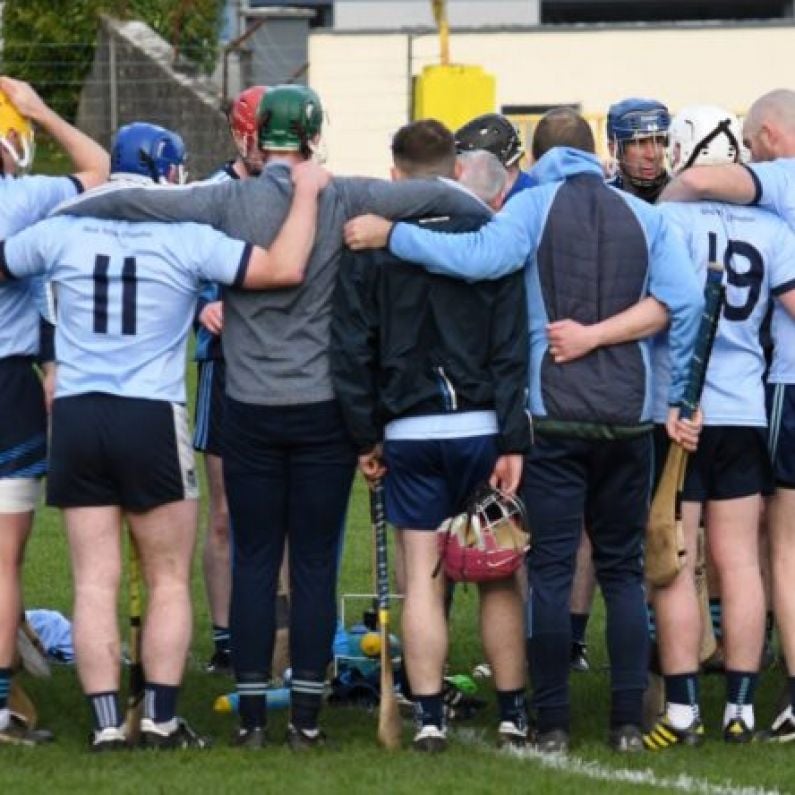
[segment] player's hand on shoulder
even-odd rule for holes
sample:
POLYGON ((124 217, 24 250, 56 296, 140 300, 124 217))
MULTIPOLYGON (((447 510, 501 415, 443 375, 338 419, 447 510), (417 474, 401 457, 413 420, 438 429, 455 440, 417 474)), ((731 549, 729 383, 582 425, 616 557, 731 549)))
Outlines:
POLYGON ((205 305, 198 317, 199 322, 206 330, 215 335, 221 335, 223 328, 223 301, 214 301, 205 305))
POLYGON ((329 184, 331 177, 331 173, 326 169, 314 160, 311 159, 295 164, 292 169, 292 180, 297 190, 305 190, 316 193, 320 193, 329 184))
POLYGON ((0 88, 6 95, 22 116, 37 121, 48 111, 47 106, 30 84, 24 81, 5 76, 0 76, 0 88))
POLYGON ((358 250, 382 248, 386 246, 394 222, 372 214, 367 214, 353 218, 346 223, 344 229, 345 243, 353 250, 358 250))
POLYGON ((688 452, 693 452, 697 449, 700 433, 703 426, 703 413, 698 409, 691 419, 681 419, 679 415, 680 411, 679 407, 670 407, 666 427, 668 434, 671 439, 679 444, 688 452))
POLYGON ((592 328, 570 319, 565 319, 547 324, 547 334, 549 351, 555 363, 561 364, 575 360, 589 354, 598 344, 592 328))

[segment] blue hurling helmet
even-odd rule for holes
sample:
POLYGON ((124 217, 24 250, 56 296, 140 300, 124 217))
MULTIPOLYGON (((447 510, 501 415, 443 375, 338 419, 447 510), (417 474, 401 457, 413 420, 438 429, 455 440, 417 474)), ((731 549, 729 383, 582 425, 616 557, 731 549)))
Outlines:
POLYGON ((667 134, 671 119, 667 107, 659 101, 639 98, 629 98, 614 104, 609 109, 607 119, 607 135, 609 140, 614 140, 618 142, 667 134))
POLYGON ((183 182, 186 154, 184 142, 179 135, 160 126, 143 122, 136 122, 123 126, 118 131, 111 152, 111 173, 126 173, 142 175, 150 178, 155 182, 166 181, 171 166, 177 166, 180 175, 179 182, 183 182))

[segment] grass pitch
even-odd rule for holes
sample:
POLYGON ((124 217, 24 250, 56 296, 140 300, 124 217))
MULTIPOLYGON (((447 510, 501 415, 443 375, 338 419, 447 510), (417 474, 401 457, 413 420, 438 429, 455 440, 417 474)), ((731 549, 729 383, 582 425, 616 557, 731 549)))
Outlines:
MULTIPOLYGON (((256 754, 227 747, 236 719, 211 711, 215 697, 232 689, 231 681, 202 672, 212 646, 198 559, 194 571, 195 635, 179 709, 197 729, 216 737, 216 746, 207 752, 139 752, 92 756, 86 749, 91 720, 72 667, 56 667, 51 680, 25 680, 39 707, 42 723, 57 732, 57 743, 33 750, 0 747, 0 789, 20 784, 26 792, 181 792, 368 793, 484 793, 525 790, 567 793, 658 791, 712 793, 795 792, 795 747, 726 747, 718 737, 724 685, 718 676, 704 679, 704 701, 710 738, 702 749, 672 751, 629 758, 616 756, 605 745, 609 687, 605 666, 602 611, 598 604, 589 629, 594 672, 572 676, 574 712, 573 753, 569 759, 553 761, 499 754, 493 749, 495 714, 491 706, 473 721, 456 724, 450 750, 443 756, 425 757, 406 750, 392 754, 381 751, 375 744, 376 715, 357 708, 326 707, 322 721, 335 747, 314 754, 294 755, 282 745, 286 713, 271 712, 269 730, 272 746, 256 754)), ((71 590, 67 547, 57 511, 41 509, 29 548, 25 579, 26 605, 50 608, 70 614, 71 590)), ((357 481, 349 515, 341 592, 360 593, 370 590, 371 541, 365 488, 357 481)), ((460 589, 456 595, 451 662, 453 672, 468 672, 482 659, 478 643, 475 588, 460 589)), ((758 717, 767 722, 782 678, 776 671, 765 675, 759 699, 758 717)), ((411 740, 411 725, 405 724, 405 741, 411 740)), ((123 592, 120 602, 123 623, 126 596, 123 592)), ((487 684, 481 693, 492 699, 487 684)))

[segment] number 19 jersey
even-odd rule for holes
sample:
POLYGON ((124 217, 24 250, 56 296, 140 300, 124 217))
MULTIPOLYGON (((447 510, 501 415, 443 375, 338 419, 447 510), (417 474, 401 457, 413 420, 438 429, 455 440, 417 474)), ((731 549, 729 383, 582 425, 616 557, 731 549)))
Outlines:
POLYGON ((252 247, 199 224, 134 223, 59 216, 44 221, 7 240, 0 252, 0 267, 7 277, 18 278, 42 274, 55 285, 57 301, 56 354, 58 367, 56 397, 95 392, 184 403, 185 348, 199 290, 206 280, 238 285, 243 280, 252 247))
MULTIPOLYGON (((763 377, 765 365, 760 339, 760 330, 772 296, 795 287, 795 235, 779 217, 761 208, 732 206, 715 202, 700 202, 691 204, 665 203, 660 206, 687 245, 697 271, 704 280, 708 262, 716 260, 723 265, 726 296, 708 369, 701 405, 707 425, 766 426, 763 377)), ((655 407, 655 420, 661 412, 658 398, 655 407)))

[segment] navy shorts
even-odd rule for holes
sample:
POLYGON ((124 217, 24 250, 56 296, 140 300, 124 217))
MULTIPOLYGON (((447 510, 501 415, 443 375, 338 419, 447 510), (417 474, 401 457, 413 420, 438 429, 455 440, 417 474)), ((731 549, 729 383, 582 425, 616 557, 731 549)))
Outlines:
POLYGON ((465 438, 430 440, 386 440, 384 447, 384 459, 387 469, 385 484, 386 515, 389 522, 400 529, 435 530, 444 519, 462 511, 476 488, 488 480, 499 454, 496 436, 488 435, 465 438))
POLYGON ((47 420, 42 386, 35 371, 32 357, 17 356, 0 359, 0 478, 34 478, 43 476, 46 471, 46 442, 47 420))
POLYGON ((193 446, 195 450, 217 456, 221 456, 222 442, 223 412, 226 398, 225 393, 225 361, 220 359, 199 362, 198 367, 193 446))
POLYGON ((53 408, 49 474, 47 484, 47 504, 62 508, 100 506, 117 506, 133 512, 143 512, 164 504, 199 497, 186 411, 183 405, 160 400, 127 398, 99 392, 55 399, 53 408))
POLYGON ((769 424, 768 431, 768 445, 771 458, 775 485, 784 488, 795 489, 795 385, 785 384, 768 384, 766 388, 767 410, 769 424))
POLYGON ((772 485, 772 471, 766 441, 766 428, 753 426, 705 426, 702 430, 696 452, 689 457, 682 494, 683 501, 700 502, 741 498, 758 494, 770 494, 772 485))

